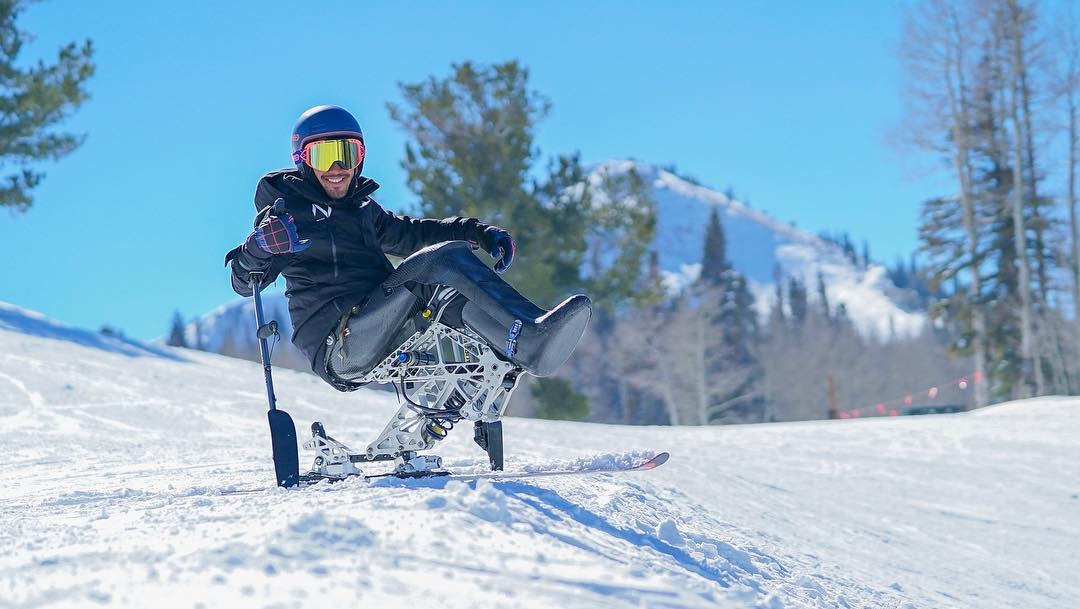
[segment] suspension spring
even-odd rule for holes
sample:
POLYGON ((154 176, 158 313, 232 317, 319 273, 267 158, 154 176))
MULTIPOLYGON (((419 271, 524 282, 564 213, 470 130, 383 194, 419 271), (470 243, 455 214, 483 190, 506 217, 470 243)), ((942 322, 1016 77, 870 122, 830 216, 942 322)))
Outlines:
POLYGON ((422 435, 426 441, 439 441, 447 437, 448 433, 453 429, 454 423, 448 419, 444 420, 427 419, 423 430, 422 435))
POLYGON ((445 408, 437 413, 427 413, 422 435, 428 441, 436 441, 444 439, 453 428, 455 423, 461 418, 460 411, 466 404, 466 400, 459 391, 454 391, 447 398, 445 402, 445 408))

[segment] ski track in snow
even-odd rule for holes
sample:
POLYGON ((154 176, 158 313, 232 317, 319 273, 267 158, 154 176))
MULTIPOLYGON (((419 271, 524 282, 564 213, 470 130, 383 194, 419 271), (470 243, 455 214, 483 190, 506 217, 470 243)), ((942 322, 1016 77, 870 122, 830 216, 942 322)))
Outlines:
MULTIPOLYGON (((671 450, 672 459, 657 471, 516 480, 350 480, 291 492, 274 487, 260 366, 205 353, 182 351, 169 358, 130 355, 72 340, 0 329, 0 488, 0 607, 251 607, 364 606, 658 608, 1079 607, 1080 402, 1064 399, 1035 400, 962 415, 708 428, 639 428, 507 419, 507 470, 541 470, 574 464, 615 462, 634 450, 671 450)), ((396 407, 393 395, 369 390, 340 395, 311 375, 276 370, 279 405, 293 415, 302 439, 311 420, 322 420, 330 433, 356 447, 371 439, 396 407)), ((483 471, 484 458, 466 429, 457 429, 438 451, 455 470, 483 471)))

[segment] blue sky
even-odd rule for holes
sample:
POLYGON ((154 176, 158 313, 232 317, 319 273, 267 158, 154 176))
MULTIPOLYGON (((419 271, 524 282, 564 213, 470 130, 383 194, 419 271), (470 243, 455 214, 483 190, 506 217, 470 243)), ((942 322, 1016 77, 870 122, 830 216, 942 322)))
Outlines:
POLYGON ((386 103, 400 100, 397 84, 449 73, 451 63, 519 60, 531 70, 531 84, 553 102, 553 114, 539 126, 537 143, 544 157, 578 150, 586 162, 629 157, 660 165, 671 164, 720 191, 729 186, 755 207, 811 231, 849 232, 858 244, 867 239, 874 257, 889 262, 914 250, 919 202, 948 188, 942 180, 912 171, 918 164, 902 157, 888 141, 900 122, 902 85, 897 52, 901 31, 901 8, 892 1, 634 2, 342 2, 317 4, 263 1, 159 3, 53 0, 29 6, 19 24, 36 36, 23 58, 52 57, 64 42, 92 38, 98 70, 89 86, 92 97, 65 125, 66 130, 88 134, 86 143, 70 157, 41 166, 48 174, 27 214, 0 213, 0 233, 7 256, 0 298, 82 327, 113 326, 144 340, 165 334, 174 309, 189 318, 234 298, 221 257, 250 231, 254 185, 265 171, 290 165, 288 137, 296 117, 309 106, 330 102, 350 109, 363 125, 369 149, 364 172, 384 185, 377 196, 385 207, 408 212, 415 201, 399 167, 406 138, 388 118, 386 103), (329 48, 340 54, 327 57, 314 52, 329 48))

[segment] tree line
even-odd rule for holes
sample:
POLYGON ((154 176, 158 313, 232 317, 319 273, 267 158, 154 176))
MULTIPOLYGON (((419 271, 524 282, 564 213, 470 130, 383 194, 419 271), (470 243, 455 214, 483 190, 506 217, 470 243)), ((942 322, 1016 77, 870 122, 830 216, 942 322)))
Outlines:
MULTIPOLYGON (((965 374, 965 363, 948 358, 940 333, 929 328, 917 336, 868 336, 858 331, 849 316, 847 302, 831 302, 824 278, 820 273, 811 281, 775 268, 773 294, 766 314, 762 315, 745 277, 731 267, 726 250, 726 240, 719 210, 713 208, 706 228, 700 277, 681 292, 653 302, 633 303, 621 316, 602 316, 594 322, 565 373, 589 398, 591 420, 636 424, 685 424, 693 425, 827 419, 833 406, 843 410, 907 394, 929 380, 965 374)), ((965 395, 945 393, 940 399, 966 403, 965 395)))
POLYGON ((932 154, 938 168, 952 178, 952 189, 922 203, 919 254, 927 261, 922 273, 935 297, 930 311, 939 327, 945 329, 951 353, 972 359, 976 377, 987 380, 975 385, 977 404, 1055 393, 1073 394, 1080 390, 1080 326, 1075 321, 1080 305, 1080 242, 1078 238, 1076 175, 1080 136, 1080 36, 1075 7, 1067 3, 1055 14, 1035 0, 926 0, 908 11, 903 50, 907 81, 905 130, 916 149, 932 154))

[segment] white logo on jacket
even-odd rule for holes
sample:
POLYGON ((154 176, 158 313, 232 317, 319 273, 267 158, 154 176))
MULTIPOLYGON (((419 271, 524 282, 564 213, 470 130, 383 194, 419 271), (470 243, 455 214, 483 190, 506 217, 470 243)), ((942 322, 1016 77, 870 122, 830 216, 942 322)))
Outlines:
POLYGON ((316 222, 325 220, 325 219, 329 218, 332 212, 332 207, 328 205, 325 209, 316 204, 312 204, 312 211, 313 215, 316 219, 316 222), (323 217, 319 218, 319 213, 321 213, 323 217))

